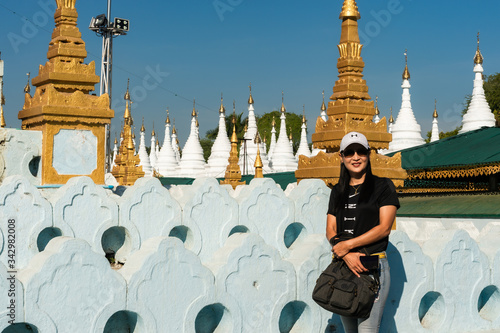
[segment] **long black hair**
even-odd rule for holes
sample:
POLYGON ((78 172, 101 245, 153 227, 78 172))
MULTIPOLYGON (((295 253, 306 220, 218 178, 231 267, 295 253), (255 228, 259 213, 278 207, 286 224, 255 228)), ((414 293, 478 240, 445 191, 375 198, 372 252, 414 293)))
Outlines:
MULTIPOLYGON (((338 190, 335 196, 335 203, 334 201, 335 212, 336 216, 341 210, 345 209, 345 206, 348 200, 349 192, 349 185, 351 177, 347 169, 343 163, 341 163, 340 175, 339 177, 338 190)), ((360 195, 358 203, 363 203, 368 201, 372 194, 374 190, 374 177, 372 172, 370 158, 367 162, 364 183, 360 186, 359 191, 360 195)))

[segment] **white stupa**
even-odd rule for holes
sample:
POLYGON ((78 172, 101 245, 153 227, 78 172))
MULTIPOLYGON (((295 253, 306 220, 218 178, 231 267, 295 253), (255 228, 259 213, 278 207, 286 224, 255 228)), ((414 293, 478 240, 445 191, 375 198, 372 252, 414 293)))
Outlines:
POLYGON ((407 64, 407 53, 405 50, 405 68, 403 74, 403 82, 401 86, 403 90, 402 99, 402 105, 395 122, 392 127, 392 140, 389 144, 389 148, 387 152, 392 152, 424 144, 425 142, 421 134, 421 127, 417 122, 411 107, 410 82, 410 75, 407 64))
POLYGON ((169 112, 167 108, 167 115, 165 123, 165 128, 164 141, 158 157, 156 168, 160 174, 164 177, 171 177, 176 175, 176 169, 178 165, 175 155, 174 149, 172 149, 170 133, 170 123, 169 112))
POLYGON ((437 100, 435 100, 435 108, 433 114, 432 130, 431 135, 430 142, 433 142, 439 140, 439 134, 438 121, 437 104, 437 100))
POLYGON ((228 161, 231 148, 231 144, 227 134, 226 126, 225 109, 223 105, 223 99, 221 94, 221 103, 219 111, 219 122, 218 133, 211 150, 211 154, 209 158, 207 163, 206 170, 207 176, 212 177, 224 177, 227 165, 230 163, 228 161))
POLYGON ((140 131, 140 143, 138 151, 138 156, 139 154, 140 161, 139 165, 142 166, 142 169, 145 173, 145 177, 149 177, 153 176, 153 169, 151 165, 149 156, 146 150, 145 141, 145 135, 144 118, 142 124, 140 131))
POLYGON ((270 141, 271 140, 269 149, 268 154, 268 159, 271 163, 272 160, 272 156, 276 145, 276 131, 275 126, 276 124, 274 116, 273 117, 272 124, 271 137, 270 141))
POLYGON ((376 96, 375 113, 374 118, 373 116, 373 121, 374 123, 378 123, 380 120, 380 116, 379 118, 380 112, 378 106, 378 96, 376 96))
POLYGON ((193 105, 190 134, 186 142, 182 151, 182 156, 179 164, 177 168, 177 175, 180 177, 188 177, 195 178, 201 175, 204 175, 206 162, 205 163, 203 152, 199 139, 197 124, 197 114, 195 108, 195 101, 193 105))
POLYGON ((150 158, 150 163, 154 171, 155 170, 156 170, 157 159, 156 152, 156 134, 154 128, 154 122, 153 124, 153 128, 151 136, 151 147, 149 156, 150 158))
POLYGON ((301 135, 300 142, 296 155, 297 160, 299 156, 302 155, 309 157, 311 156, 311 152, 309 149, 309 145, 307 139, 307 125, 305 115, 305 108, 303 112, 303 113, 301 129, 301 135))
POLYGON ((273 154, 272 164, 272 168, 277 172, 285 172, 294 171, 297 169, 298 165, 297 161, 294 156, 292 148, 286 134, 286 110, 284 105, 283 96, 282 97, 282 102, 280 120, 280 131, 278 139, 273 154))
POLYGON ((478 129, 482 127, 495 127, 495 117, 490 108, 486 100, 483 87, 483 80, 482 76, 483 70, 482 63, 483 65, 483 58, 479 48, 479 34, 478 32, 477 48, 474 60, 474 68, 475 76, 472 97, 467 111, 464 115, 462 121, 462 127, 458 133, 462 133, 478 129))
MULTIPOLYGON (((328 117, 326 111, 327 110, 324 99, 324 91, 323 89, 322 96, 323 94, 323 99, 321 107, 321 112, 320 116, 322 119, 322 120, 326 122, 328 119, 328 117)), ((319 149, 314 147, 314 143, 313 142, 311 156, 315 156, 321 151, 326 152, 326 150, 324 149, 319 149)))
POLYGON ((175 153, 177 162, 179 163, 180 161, 180 152, 179 141, 177 135, 177 131, 175 125, 175 118, 174 121, 171 139, 172 139, 171 141, 172 147, 175 153))
POLYGON ((113 151, 112 162, 111 167, 111 171, 115 165, 115 160, 118 153, 118 148, 117 143, 118 143, 117 141, 116 134, 115 132, 115 137, 113 151))
MULTIPOLYGON (((155 152, 156 158, 156 164, 159 164, 158 163, 158 161, 160 153, 160 146, 158 138, 156 138, 155 152)), ((158 165, 155 165, 157 166, 158 166, 158 165)))
POLYGON ((271 167, 269 166, 269 162, 266 151, 265 144, 261 141, 258 145, 255 141, 258 129, 254 109, 254 100, 251 93, 251 85, 250 88, 250 93, 248 101, 248 110, 249 114, 247 120, 248 122, 246 131, 244 136, 245 142, 240 147, 239 164, 243 174, 255 174, 255 168, 254 166, 257 155, 257 146, 260 151, 260 156, 262 161, 264 174, 273 172, 271 167))

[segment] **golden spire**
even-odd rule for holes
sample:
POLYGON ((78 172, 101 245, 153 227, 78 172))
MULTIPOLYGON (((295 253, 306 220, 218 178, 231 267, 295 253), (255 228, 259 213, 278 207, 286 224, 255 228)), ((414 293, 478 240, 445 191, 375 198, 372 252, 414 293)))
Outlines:
POLYGON ((394 123, 394 120, 392 112, 392 105, 390 108, 390 116, 389 121, 390 123, 394 123))
POLYGON ((1 105, 5 105, 5 97, 3 92, 4 90, 4 82, 2 79, 1 89, 0 104, 1 105))
POLYGON ((223 95, 221 92, 221 103, 219 111, 219 113, 225 113, 225 107, 223 105, 223 95))
POLYGON ((435 98, 435 108, 433 114, 433 118, 438 118, 437 107, 437 101, 435 98))
POLYGON ((128 77, 127 85, 127 89, 125 94, 124 97, 125 100, 129 100, 129 101, 131 100, 129 90, 129 84, 130 80, 128 77))
POLYGON ((115 133, 115 137, 114 144, 117 145, 118 143, 116 135, 116 131, 115 133))
POLYGON ((166 111, 167 115, 165 123, 168 124, 170 124, 169 113, 169 108, 167 107, 166 111))
POLYGON ((30 72, 28 72, 27 74, 26 72, 27 78, 28 76, 27 82, 24 88, 24 92, 29 94, 31 89, 30 84, 30 72))
POLYGON ((157 137, 156 142, 156 146, 159 147, 159 141, 157 137))
POLYGON ((249 86, 250 92, 249 98, 248 101, 249 106, 250 104, 254 104, 254 102, 251 91, 251 82, 249 86))
POLYGON ((474 63, 477 64, 482 64, 483 62, 483 57, 480 51, 479 47, 480 37, 479 39, 480 34, 478 31, 477 36, 477 48, 474 59, 474 63))
POLYGON ((173 124, 172 135, 174 134, 178 134, 177 133, 175 125, 175 117, 173 120, 173 124))
POLYGON ((343 7, 342 5, 342 10, 339 17, 340 19, 349 18, 353 18, 360 19, 361 17, 356 4, 355 0, 344 0, 343 7))
POLYGON ((135 125, 132 132, 132 139, 135 139, 136 138, 135 133, 135 125))
POLYGON ((233 132, 231 138, 231 143, 235 142, 237 144, 238 141, 236 133, 236 127, 235 129, 236 123, 235 105, 235 100, 233 100, 233 118, 232 116, 233 132))
POLYGON ((144 117, 142 117, 142 125, 140 131, 141 132, 145 132, 144 121, 144 117))
POLYGON ((275 116, 273 115, 272 123, 272 127, 274 127, 276 125, 275 116))
MULTIPOLYGON (((126 105, 124 115, 125 123, 128 125, 132 125, 131 122, 131 113, 129 104, 129 100, 126 100, 126 105)), ((131 101, 130 102, 131 104, 131 101)))
POLYGON ((240 167, 238 163, 238 149, 237 147, 238 143, 238 139, 236 133, 236 121, 235 106, 235 102, 233 99, 233 117, 232 115, 233 132, 231 138, 231 148, 230 155, 228 159, 229 164, 226 169, 225 175, 225 179, 220 181, 220 185, 227 184, 231 185, 235 190, 238 185, 244 185, 246 183, 241 181, 241 174, 240 167))
POLYGON ((282 105, 280 111, 280 112, 285 113, 286 111, 286 109, 284 105, 284 93, 282 90, 282 105))
POLYGON ((303 124, 306 123, 305 112, 305 103, 303 106, 303 113, 302 122, 303 124))
POLYGON ((292 131, 291 125, 289 128, 290 135, 289 133, 289 139, 290 141, 293 140, 292 131))
POLYGON ((153 120, 153 125, 152 134, 151 134, 154 138, 155 134, 154 126, 154 122, 153 120))
POLYGON ((322 93, 323 97, 323 100, 321 108, 321 111, 326 111, 327 108, 326 107, 324 99, 324 89, 322 93))
POLYGON ((258 132, 256 133, 255 142, 257 146, 257 153, 254 165, 255 169, 255 173, 254 178, 263 178, 263 169, 262 171, 263 165, 262 160, 260 154, 260 146, 261 140, 258 132))
POLYGON ((5 118, 4 117, 4 113, 3 104, 0 104, 0 126, 1 128, 5 128, 6 126, 5 118))
POLYGON ((191 116, 194 117, 198 116, 197 115, 195 108, 195 98, 193 101, 193 108, 191 116))
POLYGON ((376 100, 375 113, 377 115, 381 114, 380 113, 378 106, 378 96, 376 96, 376 100))
POLYGON ((410 78, 410 74, 408 69, 407 60, 407 51, 406 49, 404 54, 405 56, 405 68, 402 76, 403 80, 409 80, 410 78))

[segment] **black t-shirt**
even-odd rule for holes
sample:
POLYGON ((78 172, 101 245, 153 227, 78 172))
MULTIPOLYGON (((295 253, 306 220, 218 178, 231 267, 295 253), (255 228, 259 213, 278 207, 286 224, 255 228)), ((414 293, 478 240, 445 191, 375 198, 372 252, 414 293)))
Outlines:
MULTIPOLYGON (((358 203, 360 194, 363 189, 361 187, 357 190, 353 187, 349 185, 349 197, 344 209, 340 210, 336 216, 335 211, 335 196, 340 195, 338 184, 334 186, 331 195, 327 214, 335 215, 337 226, 337 233, 344 232, 351 233, 353 237, 357 237, 367 232, 380 223, 379 216, 379 208, 384 206, 391 205, 400 207, 395 187, 390 179, 373 176, 374 184, 374 190, 368 202, 358 203)), ((368 253, 378 253, 386 250, 388 243, 388 236, 365 247, 368 253)))

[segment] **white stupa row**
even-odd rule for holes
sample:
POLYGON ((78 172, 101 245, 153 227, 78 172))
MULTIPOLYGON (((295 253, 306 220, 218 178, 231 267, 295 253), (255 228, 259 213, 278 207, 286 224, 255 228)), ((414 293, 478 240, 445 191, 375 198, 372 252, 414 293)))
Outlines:
MULTIPOLYGON (((140 163, 146 176, 160 175, 164 177, 187 177, 192 178, 204 176, 215 177, 224 177, 228 162, 231 145, 227 134, 225 112, 222 97, 219 112, 219 122, 218 133, 213 145, 209 159, 205 162, 199 138, 199 127, 196 110, 193 106, 190 134, 181 153, 178 144, 177 133, 174 125, 171 134, 171 125, 168 112, 165 124, 165 134, 161 150, 154 128, 152 132, 150 155, 147 154, 145 140, 145 129, 143 124, 141 128, 140 142, 137 154, 140 158, 140 163)), ((300 145, 296 155, 293 154, 292 141, 287 138, 286 129, 286 110, 282 99, 280 130, 280 134, 277 140, 274 118, 269 153, 269 158, 266 149, 266 144, 263 142, 257 145, 255 139, 258 129, 254 109, 254 101, 250 90, 250 94, 248 102, 248 126, 244 136, 246 144, 241 144, 239 164, 243 174, 254 174, 255 170, 254 165, 259 148, 264 173, 284 172, 295 171, 298 165, 298 155, 311 156, 307 139, 305 115, 303 116, 300 145)), ((113 162, 118 151, 117 143, 115 139, 113 162)), ((323 100, 322 111, 326 110, 323 100)))
MULTIPOLYGON (((402 86, 403 90, 401 109, 395 122, 392 116, 392 107, 389 122, 389 133, 392 133, 393 137, 392 141, 389 145, 389 149, 380 151, 384 154, 423 144, 426 142, 422 139, 420 126, 415 119, 411 106, 411 101, 409 89, 411 87, 409 82, 410 76, 407 64, 406 51, 405 53, 406 63, 403 75, 403 82, 402 86)), ((479 35, 478 33, 477 48, 474 58, 474 70, 475 76, 471 100, 468 108, 462 119, 462 125, 459 134, 479 129, 483 127, 494 127, 496 123, 496 119, 489 106, 486 99, 483 86, 483 57, 479 48, 479 35)), ((432 126, 430 142, 439 141, 439 133, 437 109, 435 104, 432 126)), ((373 121, 378 123, 378 106, 373 121)))

